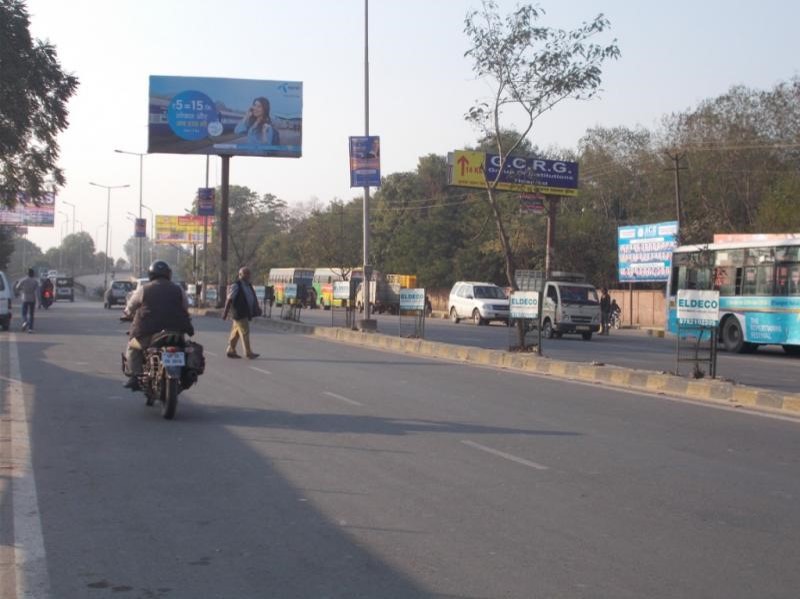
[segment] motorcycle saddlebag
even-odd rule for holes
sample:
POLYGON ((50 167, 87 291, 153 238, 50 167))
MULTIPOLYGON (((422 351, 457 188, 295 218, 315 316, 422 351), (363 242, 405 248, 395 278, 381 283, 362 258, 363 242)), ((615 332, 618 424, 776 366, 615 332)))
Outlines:
POLYGON ((203 374, 205 369, 205 364, 204 349, 202 345, 192 341, 188 341, 185 346, 186 367, 195 371, 199 374, 203 374))

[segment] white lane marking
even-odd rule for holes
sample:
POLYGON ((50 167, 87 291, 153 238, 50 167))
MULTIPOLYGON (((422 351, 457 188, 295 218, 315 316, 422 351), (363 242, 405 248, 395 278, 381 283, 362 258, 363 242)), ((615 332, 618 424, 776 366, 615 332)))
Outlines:
POLYGON ((272 373, 273 372, 256 367, 252 367, 251 365, 250 369, 264 374, 271 375, 272 373))
POLYGON ((333 398, 338 399, 347 403, 358 406, 363 406, 363 404, 359 402, 337 394, 330 392, 326 391, 322 394, 333 398))
POLYGON ((20 367, 16 335, 11 332, 8 342, 9 349, 10 379, 6 388, 6 403, 10 406, 11 422, 11 453, 13 472, 12 483, 12 494, 14 537, 14 559, 16 571, 16 595, 19 599, 36 598, 49 598, 51 594, 34 473, 31 456, 31 437, 20 367))
POLYGON ((525 459, 520 457, 516 456, 467 440, 462 440, 461 443, 506 459, 538 470, 547 470, 549 467, 525 459))
POLYGON ((207 351, 205 351, 205 353, 211 356, 216 357, 218 356, 218 354, 213 352, 207 351))

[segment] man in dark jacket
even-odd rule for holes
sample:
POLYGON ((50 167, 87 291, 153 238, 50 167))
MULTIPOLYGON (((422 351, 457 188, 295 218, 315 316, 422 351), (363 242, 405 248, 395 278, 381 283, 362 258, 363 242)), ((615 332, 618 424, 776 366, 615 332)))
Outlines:
POLYGON ((229 287, 222 319, 226 319, 229 313, 231 313, 233 321, 226 354, 230 358, 240 358, 236 350, 239 337, 241 337, 246 357, 252 360, 260 356, 251 350, 249 331, 249 322, 252 318, 260 315, 261 311, 256 293, 250 281, 250 269, 243 266, 238 272, 239 279, 229 287))
POLYGON ((129 334, 130 338, 127 351, 127 359, 130 376, 124 386, 133 390, 138 389, 138 377, 143 369, 143 351, 150 345, 153 335, 163 330, 174 331, 194 336, 194 330, 188 311, 188 300, 182 288, 171 282, 171 269, 166 262, 159 260, 152 263, 148 271, 149 282, 139 287, 131 296, 125 309, 125 318, 133 320, 129 334))

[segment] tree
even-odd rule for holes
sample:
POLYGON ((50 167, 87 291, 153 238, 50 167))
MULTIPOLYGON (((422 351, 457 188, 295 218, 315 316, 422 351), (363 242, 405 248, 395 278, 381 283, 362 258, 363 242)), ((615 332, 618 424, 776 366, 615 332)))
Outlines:
POLYGON ((0 204, 14 206, 17 192, 25 192, 35 199, 41 195, 49 178, 55 185, 64 185, 65 179, 62 171, 56 164, 59 153, 57 134, 68 126, 66 103, 77 89, 79 79, 63 72, 57 58, 55 48, 48 43, 32 39, 29 30, 30 23, 26 7, 21 0, 0 0, 0 66, 0 181, 0 204))
POLYGON ((620 55, 615 40, 605 47, 588 41, 609 27, 609 21, 602 15, 572 31, 557 30, 535 24, 544 13, 542 9, 529 5, 519 7, 504 19, 498 14, 497 4, 492 0, 484 0, 481 8, 466 14, 464 31, 470 40, 471 48, 464 54, 473 60, 473 69, 478 77, 486 79, 493 92, 490 101, 479 101, 469 109, 466 119, 481 129, 484 135, 492 139, 501 163, 496 180, 486 182, 487 198, 495 224, 505 263, 505 274, 510 286, 515 288, 513 255, 496 192, 498 181, 509 156, 519 149, 530 133, 536 120, 544 113, 567 99, 583 100, 592 98, 598 93, 601 80, 601 64, 620 55), (502 122, 507 110, 514 110, 523 116, 524 128, 515 139, 506 139, 502 122))

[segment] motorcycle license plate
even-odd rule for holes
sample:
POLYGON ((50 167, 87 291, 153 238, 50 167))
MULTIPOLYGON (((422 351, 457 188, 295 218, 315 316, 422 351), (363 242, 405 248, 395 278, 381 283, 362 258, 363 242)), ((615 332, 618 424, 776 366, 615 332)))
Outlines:
POLYGON ((162 352, 162 364, 167 367, 176 366, 185 366, 185 356, 184 352, 162 352))

